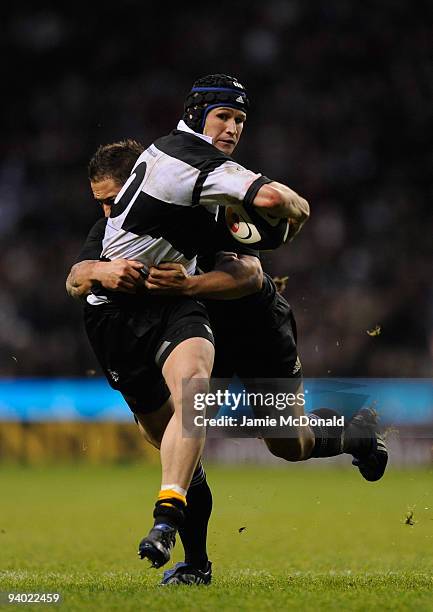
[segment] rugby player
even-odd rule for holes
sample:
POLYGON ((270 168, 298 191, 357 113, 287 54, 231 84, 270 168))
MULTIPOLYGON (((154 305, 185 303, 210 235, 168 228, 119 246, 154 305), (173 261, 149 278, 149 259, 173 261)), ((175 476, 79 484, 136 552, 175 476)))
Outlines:
MULTIPOLYGON (((235 164, 227 154, 233 150, 239 139, 248 102, 243 87, 231 79, 232 87, 216 86, 206 87, 207 95, 234 112, 237 129, 232 133, 218 134, 219 149, 212 146, 213 136, 204 134, 199 137, 182 120, 173 134, 160 139, 140 156, 131 176, 115 200, 106 226, 101 257, 105 259, 124 259, 142 262, 145 269, 164 260, 181 262, 189 273, 195 269, 198 246, 192 246, 191 237, 200 237, 204 245, 208 241, 204 227, 215 214, 220 200, 227 203, 240 202, 265 209, 277 217, 290 217, 295 234, 308 216, 308 203, 291 189, 235 164), (198 204, 201 211, 193 210, 198 204)), ((184 412, 192 411, 192 392, 186 381, 195 382, 194 391, 204 392, 213 362, 213 338, 204 307, 194 299, 143 298, 139 304, 108 294, 105 289, 88 295, 88 303, 96 309, 103 309, 88 329, 92 344, 114 388, 129 388, 129 404, 133 406, 137 380, 147 390, 155 408, 161 406, 171 393, 174 411, 163 433, 161 444, 162 482, 154 512, 155 526, 140 545, 140 556, 149 559, 156 567, 167 563, 177 530, 183 522, 186 503, 186 493, 203 447, 204 437, 182 438, 181 408, 184 412)), ((208 104, 210 131, 215 127, 214 109, 221 104, 208 104)), ((198 101, 204 97, 200 82, 191 96, 198 101)))
MULTIPOLYGON (((361 472, 367 479, 376 480, 379 472, 384 470, 384 458, 386 463, 386 452, 382 453, 383 457, 378 461, 380 442, 374 433, 374 426, 365 416, 352 424, 352 435, 348 435, 348 429, 343 444, 343 432, 327 431, 322 428, 308 433, 309 427, 290 440, 269 440, 268 445, 273 453, 291 460, 307 459, 311 456, 330 456, 346 451, 358 456, 361 472), (355 433, 359 434, 362 428, 365 432, 366 426, 370 432, 368 440, 361 436, 355 449, 355 433), (373 475, 372 466, 373 457, 376 468, 373 475)), ((197 128, 197 124, 202 126, 204 134, 212 136, 215 148, 231 154, 239 139, 242 128, 238 127, 243 123, 244 113, 240 114, 225 92, 224 106, 209 103, 209 96, 215 96, 215 90, 230 89, 221 86, 221 78, 219 74, 211 84, 210 79, 194 85, 196 90, 206 91, 207 100, 196 101, 192 112, 187 103, 184 119, 192 124, 190 129, 197 128)), ((301 377, 301 368, 296 351, 294 321, 287 303, 279 301, 277 293, 269 278, 265 277, 265 292, 257 302, 259 314, 267 311, 269 305, 273 305, 274 312, 279 311, 279 322, 274 320, 270 327, 278 331, 273 338, 275 342, 280 334, 281 344, 277 346, 268 340, 268 345, 273 344, 269 352, 274 358, 267 373, 258 365, 263 358, 255 362, 255 370, 251 368, 253 361, 244 369, 248 376, 287 376, 288 372, 292 375, 301 377), (291 362, 292 370, 286 369, 291 362), (284 343, 286 348, 279 352, 284 343)), ((178 293, 185 296, 217 294, 220 290, 216 285, 212 290, 212 273, 196 278, 192 278, 183 264, 171 266, 167 263, 165 271, 150 265, 147 285, 148 291, 174 288, 166 286, 167 278, 176 279, 178 293)), ((293 218, 292 233, 298 232, 306 217, 304 208, 303 216, 293 218)), ((273 215, 281 214, 287 201, 277 203, 273 209, 273 215)), ((134 273, 127 281, 133 284, 137 277, 134 273)), ((242 300, 237 300, 240 312, 245 312, 241 304, 242 300)), ((127 262, 135 272, 136 262, 127 262)), ((144 543, 152 541, 153 536, 152 531, 144 543)), ((200 130, 192 134, 199 138, 200 130)), ((224 194, 220 194, 220 199, 224 199, 224 194)), ((158 523, 153 531, 158 531, 158 523)), ((130 286, 125 290, 131 290, 130 286)), ((266 330, 266 324, 262 327, 266 330)))
MULTIPOLYGON (((104 216, 94 224, 78 257, 66 281, 66 287, 70 297, 85 298, 93 291, 97 294, 104 290, 134 294, 143 287, 143 278, 139 272, 144 265, 137 261, 121 259, 106 262, 99 260, 106 223, 114 200, 129 176, 133 166, 145 147, 132 139, 99 147, 89 164, 89 176, 91 189, 97 203, 102 206, 104 216)), ((200 584, 208 584, 211 577, 211 566, 207 556, 206 545, 207 527, 212 507, 212 498, 203 467, 200 461, 188 489, 184 523, 178 531, 185 549, 185 562, 176 568, 176 576, 169 576, 169 583, 176 582, 200 584)), ((148 388, 138 380, 136 388, 132 389, 120 381, 117 385, 105 368, 105 361, 101 358, 101 364, 111 385, 121 391, 130 407, 141 432, 150 443, 159 448, 164 430, 173 413, 173 409, 170 398, 160 406, 150 400, 148 388)), ((261 284, 261 269, 257 258, 240 255, 235 263, 229 258, 220 257, 216 281, 219 293, 227 297, 242 297, 258 289, 261 284)), ((98 317, 104 318, 104 308, 96 308, 86 303, 84 313, 85 323, 91 344, 93 339, 92 327, 98 324, 98 317)), ((137 364, 131 361, 131 367, 137 372, 137 364)), ((95 353, 100 349, 95 345, 95 353)))

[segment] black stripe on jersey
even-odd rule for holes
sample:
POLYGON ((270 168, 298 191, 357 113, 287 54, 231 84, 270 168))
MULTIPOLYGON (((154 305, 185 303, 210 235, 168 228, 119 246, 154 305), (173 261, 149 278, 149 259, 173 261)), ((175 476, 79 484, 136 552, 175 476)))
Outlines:
POLYGON ((114 218, 121 215, 125 210, 135 195, 139 187, 143 183, 147 168, 146 162, 142 161, 135 168, 128 179, 128 186, 118 202, 111 207, 110 218, 114 218))
POLYGON ((174 221, 181 210, 178 205, 165 202, 153 197, 142 191, 138 195, 134 203, 123 222, 122 227, 123 230, 139 235, 149 235, 153 237, 161 237, 161 227, 168 221, 174 221))
POLYGON ((213 214, 203 207, 185 207, 161 201, 141 191, 122 225, 123 230, 139 235, 148 235, 154 238, 165 238, 173 247, 187 258, 191 259, 200 252, 207 252, 215 242, 215 236, 217 225, 213 214))
POLYGON ((220 160, 218 164, 213 167, 217 167, 227 161, 233 161, 233 159, 220 151, 215 147, 197 136, 175 129, 172 133, 155 141, 154 146, 159 150, 166 154, 179 160, 201 171, 206 169, 209 162, 216 162, 216 160, 220 160))
POLYGON ((273 181, 265 176, 261 176, 253 182, 248 189, 244 197, 243 203, 247 206, 249 205, 253 206, 253 201, 258 191, 263 185, 271 183, 273 181))
POLYGON ((219 158, 214 160, 210 160, 206 166, 206 167, 201 170, 199 175, 194 186, 192 197, 192 206, 198 206, 200 203, 200 198, 203 187, 206 180, 209 174, 214 170, 227 161, 226 159, 221 159, 219 158))

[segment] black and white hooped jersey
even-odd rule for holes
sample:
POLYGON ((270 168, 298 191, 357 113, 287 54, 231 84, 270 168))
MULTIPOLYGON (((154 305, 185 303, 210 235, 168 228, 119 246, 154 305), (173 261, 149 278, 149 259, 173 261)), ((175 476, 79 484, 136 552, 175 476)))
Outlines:
POLYGON ((147 267, 165 261, 182 263, 190 275, 194 273, 196 265, 196 255, 212 248, 210 244, 210 228, 215 224, 219 205, 224 206, 241 202, 251 203, 260 187, 270 181, 265 177, 248 170, 214 147, 210 138, 193 132, 181 121, 176 130, 152 144, 138 159, 129 178, 115 200, 106 226, 101 257, 106 260, 125 258, 139 260, 147 267))

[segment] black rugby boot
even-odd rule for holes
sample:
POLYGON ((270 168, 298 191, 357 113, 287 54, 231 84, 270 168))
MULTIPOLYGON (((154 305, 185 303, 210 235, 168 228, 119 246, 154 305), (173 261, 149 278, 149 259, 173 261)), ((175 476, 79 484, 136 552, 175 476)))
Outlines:
POLYGON ((177 563, 174 568, 165 571, 160 586, 173 585, 208 585, 211 583, 212 575, 212 564, 208 561, 206 569, 202 570, 194 567, 190 564, 184 563, 177 563))
POLYGON ((161 523, 155 525, 148 534, 148 536, 142 539, 139 545, 138 555, 142 559, 146 558, 150 560, 152 567, 159 568, 166 564, 170 559, 172 550, 175 544, 175 538, 177 530, 174 526, 165 523, 161 523))
POLYGON ((362 476, 368 481, 372 482, 380 480, 384 474, 388 460, 388 452, 384 439, 378 429, 378 420, 376 411, 371 408, 363 408, 352 418, 347 427, 344 434, 344 450, 354 456, 352 464, 358 468, 362 476))

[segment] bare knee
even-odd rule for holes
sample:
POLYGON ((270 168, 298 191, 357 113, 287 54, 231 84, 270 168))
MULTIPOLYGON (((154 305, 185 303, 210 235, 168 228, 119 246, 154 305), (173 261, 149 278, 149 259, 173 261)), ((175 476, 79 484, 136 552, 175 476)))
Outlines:
POLYGON ((189 391, 206 392, 208 388, 210 374, 212 369, 214 352, 213 346, 208 340, 201 338, 190 338, 176 347, 168 357, 162 369, 163 375, 175 401, 184 394, 189 391))

